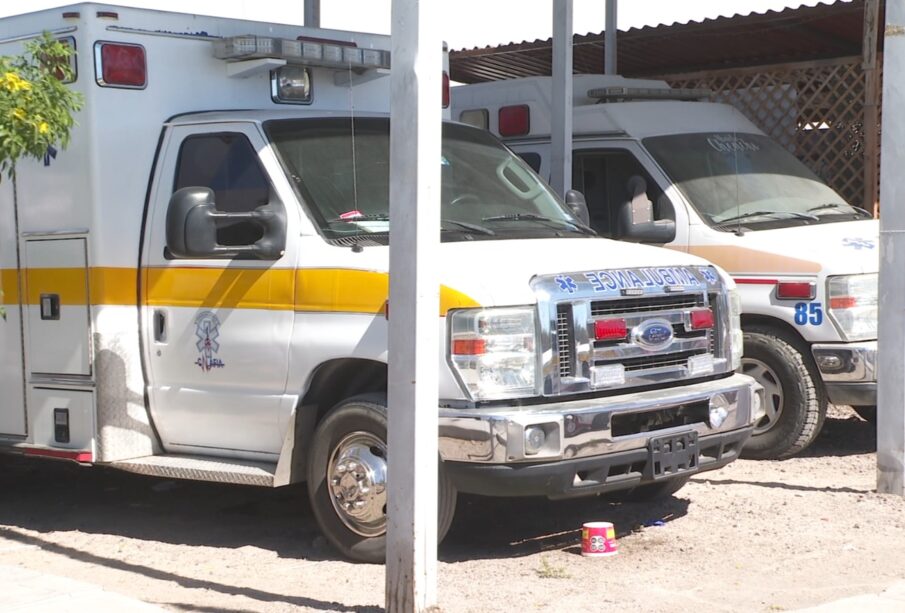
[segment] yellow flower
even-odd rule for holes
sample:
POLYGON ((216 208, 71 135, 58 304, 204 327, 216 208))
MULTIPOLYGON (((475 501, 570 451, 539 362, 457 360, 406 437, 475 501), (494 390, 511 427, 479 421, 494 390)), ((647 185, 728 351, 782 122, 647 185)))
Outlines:
POLYGON ((2 79, 7 90, 14 92, 21 90, 27 91, 31 91, 31 83, 23 79, 17 74, 13 72, 7 72, 2 79))
POLYGON ((16 119, 21 120, 25 120, 26 116, 25 110, 21 108, 16 108, 11 111, 11 115, 16 119))
POLYGON ((49 124, 43 121, 38 124, 38 129, 39 133, 43 134, 47 134, 49 131, 49 124))

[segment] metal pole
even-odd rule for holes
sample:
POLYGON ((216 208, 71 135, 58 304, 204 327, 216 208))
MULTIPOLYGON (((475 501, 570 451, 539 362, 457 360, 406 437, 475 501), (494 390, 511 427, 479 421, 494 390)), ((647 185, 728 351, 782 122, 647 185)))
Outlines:
POLYGON ((439 292, 437 269, 439 244, 441 141, 442 40, 440 34, 439 13, 429 0, 392 0, 391 128, 390 133, 390 242, 388 428, 388 518, 386 572, 386 610, 390 613, 424 611, 436 605, 437 540, 439 292))
POLYGON ((552 87, 551 150, 551 185, 562 197, 571 188, 572 170, 572 150, 573 64, 572 58, 573 26, 573 0, 554 0, 552 17, 553 21, 552 87))
POLYGON ((865 78, 864 127, 864 190, 862 206, 876 216, 878 212, 879 137, 879 109, 880 77, 877 58, 877 41, 880 21, 879 0, 866 0, 864 7, 863 47, 862 54, 863 62, 862 66, 865 78))
POLYGON ((891 0, 886 5, 883 75, 881 149, 881 190, 879 302, 879 347, 877 429, 877 488, 879 492, 905 496, 905 325, 905 282, 901 270, 905 262, 905 177, 901 171, 905 163, 905 150, 901 147, 905 134, 905 120, 900 111, 905 103, 905 1, 891 0))
POLYGON ((320 0, 304 0, 304 25, 307 27, 313 27, 320 28, 320 0))
POLYGON ((604 50, 604 74, 609 75, 617 75, 617 0, 606 0, 606 14, 605 27, 604 50))

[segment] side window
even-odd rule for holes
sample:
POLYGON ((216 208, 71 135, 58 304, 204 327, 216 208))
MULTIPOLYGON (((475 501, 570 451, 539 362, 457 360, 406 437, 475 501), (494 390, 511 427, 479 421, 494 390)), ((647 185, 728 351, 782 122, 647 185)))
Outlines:
POLYGON ((637 193, 639 184, 653 205, 654 219, 674 219, 674 210, 663 192, 632 154, 624 150, 600 150, 596 151, 574 151, 573 156, 573 173, 572 182, 573 188, 582 191, 588 204, 591 226, 602 236, 613 237, 616 229, 616 217, 620 207, 638 197, 637 193))
POLYGON ((541 158, 540 154, 533 152, 520 152, 522 153, 517 153, 536 173, 540 174, 541 158))
MULTIPOLYGON (((271 186, 254 149, 245 135, 237 133, 213 133, 190 136, 183 141, 178 158, 173 191, 186 187, 209 187, 214 191, 217 210, 223 212, 249 212, 271 201, 271 186)), ((264 233, 259 225, 248 221, 240 221, 229 224, 221 224, 218 229, 218 243, 224 245, 249 245, 260 239, 264 233)))

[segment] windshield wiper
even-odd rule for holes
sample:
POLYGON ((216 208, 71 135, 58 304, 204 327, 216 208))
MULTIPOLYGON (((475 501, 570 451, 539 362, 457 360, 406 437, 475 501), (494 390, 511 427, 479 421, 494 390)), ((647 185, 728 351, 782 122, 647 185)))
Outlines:
POLYGON ((558 226, 568 226, 583 233, 596 236, 598 234, 593 229, 579 222, 571 221, 563 219, 556 219, 532 213, 515 213, 512 214, 493 216, 482 218, 483 222, 533 221, 557 225, 558 226))
MULTIPOLYGON (((374 214, 364 214, 355 216, 335 218, 327 221, 329 223, 353 223, 365 221, 390 221, 389 215, 384 213, 376 213, 374 214)), ((441 229, 443 224, 454 225, 464 230, 487 235, 495 235, 496 233, 492 230, 476 224, 455 220, 445 219, 441 219, 441 229)))
POLYGON ((801 219, 806 219, 814 221, 820 219, 815 215, 805 213, 789 211, 754 211, 713 222, 721 226, 729 223, 755 217, 776 216, 786 216, 801 219))
POLYGON ((856 214, 865 217, 873 217, 870 213, 864 209, 847 204, 830 203, 826 203, 807 209, 808 212, 824 210, 848 208, 850 211, 840 212, 843 214, 856 214))
POLYGON ((441 219, 441 231, 448 230, 448 228, 442 228, 443 223, 457 226, 462 229, 473 232, 493 236, 497 233, 490 229, 479 225, 461 221, 448 219, 441 219))

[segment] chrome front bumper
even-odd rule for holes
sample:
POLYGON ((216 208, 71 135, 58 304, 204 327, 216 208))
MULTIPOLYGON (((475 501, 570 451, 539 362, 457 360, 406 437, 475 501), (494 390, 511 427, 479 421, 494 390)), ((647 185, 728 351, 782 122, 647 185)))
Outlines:
POLYGON ((830 401, 835 404, 867 406, 876 404, 877 373, 877 341, 868 341, 864 342, 839 344, 816 344, 812 346, 812 353, 825 385, 830 401))
POLYGON ((694 430, 702 437, 751 427, 762 416, 763 390, 753 379, 745 375, 734 374, 727 378, 684 386, 599 398, 517 407, 508 406, 472 409, 441 409, 439 419, 439 450, 443 461, 489 464, 551 463, 645 449, 651 436, 694 430), (717 428, 711 427, 707 421, 672 425, 643 432, 614 432, 613 418, 630 420, 635 416, 660 412, 663 419, 671 419, 713 406, 714 401, 728 407, 726 419, 717 428), (533 426, 544 430, 544 443, 536 453, 526 453, 525 430, 533 426))

